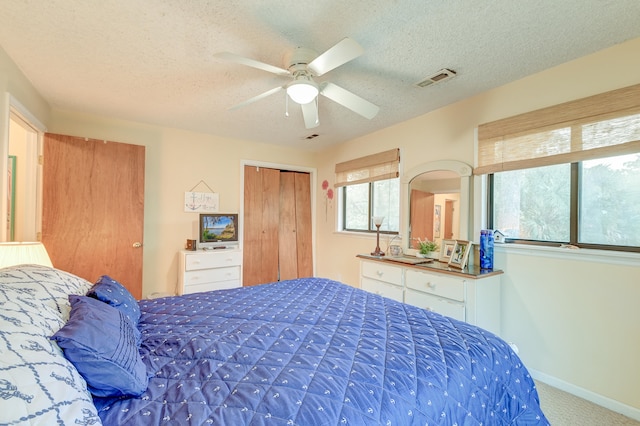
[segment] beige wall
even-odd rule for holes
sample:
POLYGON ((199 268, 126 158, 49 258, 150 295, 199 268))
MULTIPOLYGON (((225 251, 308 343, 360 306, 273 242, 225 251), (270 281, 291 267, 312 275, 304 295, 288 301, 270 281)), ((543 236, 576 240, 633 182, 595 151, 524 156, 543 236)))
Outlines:
MULTIPOLYGON (((519 346, 521 355, 527 366, 545 381, 640 419, 640 364, 637 359, 640 347, 640 258, 637 254, 610 256, 600 252, 570 252, 554 249, 525 251, 501 247, 497 251, 495 266, 504 270, 502 292, 502 336, 519 346)), ((331 180, 334 163, 399 146, 404 170, 409 170, 421 162, 452 159, 474 165, 474 131, 479 124, 614 89, 640 83, 640 38, 492 90, 406 122, 346 143, 336 149, 323 153, 318 175, 331 180)), ((354 255, 373 251, 375 239, 334 233, 335 206, 327 221, 318 221, 318 274, 358 285, 359 267, 354 255)), ((475 179, 475 231, 471 237, 478 241, 482 214, 479 179, 475 179)))
MULTIPOLYGON (((240 162, 244 159, 317 168, 317 187, 325 179, 334 183, 334 163, 395 147, 401 148, 403 170, 409 170, 424 162, 451 159, 474 165, 474 134, 478 124, 640 82, 640 38, 493 90, 417 118, 334 147, 316 155, 255 143, 62 111, 48 112, 37 99, 25 104, 37 106, 33 112, 53 132, 139 144, 147 146, 145 210, 144 293, 174 290, 177 272, 177 254, 187 237, 192 237, 195 218, 181 210, 182 194, 202 179, 220 194, 221 210, 237 211, 240 203, 240 162), (211 157, 225 159, 212 166, 211 157)), ((534 252, 500 247, 496 256, 496 266, 504 269, 502 297, 503 337, 516 343, 527 366, 549 382, 640 418, 640 374, 636 354, 640 353, 640 311, 634 302, 640 301, 640 258, 634 255, 619 258, 581 253, 560 253, 555 249, 534 252)), ((358 286, 359 268, 355 254, 372 251, 376 243, 373 237, 335 233, 336 198, 326 205, 325 192, 317 188, 316 229, 316 275, 333 278, 358 286)), ((6 81, 18 78, 3 68, 6 59, 0 56, 0 89, 9 90, 14 86, 6 81)), ((27 89, 19 88, 28 100, 35 96, 27 89)), ((481 204, 476 202, 474 215, 481 218, 481 204)), ((476 219, 475 238, 482 224, 476 219)))

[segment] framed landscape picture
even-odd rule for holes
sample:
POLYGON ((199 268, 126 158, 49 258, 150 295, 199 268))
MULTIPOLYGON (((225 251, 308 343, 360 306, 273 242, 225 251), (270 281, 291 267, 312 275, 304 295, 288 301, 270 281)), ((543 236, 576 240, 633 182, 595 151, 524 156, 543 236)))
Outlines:
POLYGON ((448 265, 456 268, 463 269, 466 267, 470 251, 471 251, 472 242, 464 240, 455 240, 455 245, 449 261, 448 265))

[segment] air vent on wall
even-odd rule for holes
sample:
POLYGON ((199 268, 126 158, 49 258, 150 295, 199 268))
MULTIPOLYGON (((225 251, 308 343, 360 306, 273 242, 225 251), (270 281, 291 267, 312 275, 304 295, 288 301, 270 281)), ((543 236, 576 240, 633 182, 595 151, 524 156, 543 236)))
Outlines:
POLYGON ((416 84, 416 86, 421 87, 425 87, 448 80, 456 76, 456 72, 450 69, 445 68, 438 71, 434 74, 424 79, 416 84))

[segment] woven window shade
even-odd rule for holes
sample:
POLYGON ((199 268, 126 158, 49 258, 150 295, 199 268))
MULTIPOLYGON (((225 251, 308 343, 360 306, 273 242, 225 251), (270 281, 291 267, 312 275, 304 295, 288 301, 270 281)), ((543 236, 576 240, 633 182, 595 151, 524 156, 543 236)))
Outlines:
POLYGON ((399 176, 399 169, 400 153, 399 149, 394 149, 379 153, 336 164, 335 168, 336 178, 335 186, 337 187, 381 180, 395 178, 399 176))
POLYGON ((640 152, 640 84, 629 87, 492 122, 480 125, 478 129, 478 165, 474 170, 474 174, 481 174, 574 162, 640 152))

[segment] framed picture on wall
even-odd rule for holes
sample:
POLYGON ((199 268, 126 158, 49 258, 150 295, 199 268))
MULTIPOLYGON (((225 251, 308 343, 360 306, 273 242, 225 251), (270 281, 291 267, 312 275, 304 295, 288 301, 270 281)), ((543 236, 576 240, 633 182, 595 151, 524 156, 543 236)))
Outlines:
POLYGON ((463 269, 466 267, 470 251, 471 251, 472 242, 464 240, 455 240, 455 245, 449 261, 448 265, 456 268, 463 269))
POLYGON ((450 258, 454 251, 456 240, 446 240, 446 239, 442 241, 441 245, 441 249, 439 261, 442 262, 449 262, 450 258))

